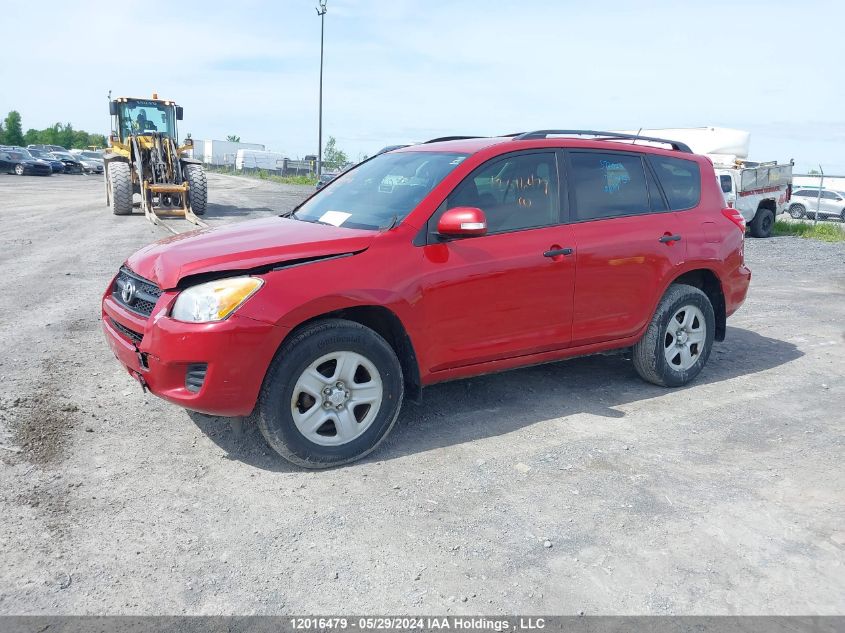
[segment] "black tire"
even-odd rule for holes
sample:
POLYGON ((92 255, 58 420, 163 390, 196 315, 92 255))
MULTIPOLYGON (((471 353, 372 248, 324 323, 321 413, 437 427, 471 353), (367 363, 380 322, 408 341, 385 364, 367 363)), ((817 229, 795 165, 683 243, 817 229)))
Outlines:
POLYGON ((794 204, 790 206, 788 211, 790 216, 794 219, 800 219, 804 217, 806 213, 806 208, 801 204, 794 204))
POLYGON ((698 288, 684 284, 673 284, 663 296, 642 339, 633 346, 633 361, 635 369, 643 380, 660 386, 671 387, 678 387, 688 383, 698 375, 705 365, 711 352, 715 333, 715 317, 713 307, 707 295, 698 288), (674 315, 685 306, 693 306, 699 309, 703 315, 706 329, 703 344, 695 350, 696 362, 690 367, 681 371, 669 363, 666 357, 669 324, 674 315))
POLYGON ((15 173, 19 176, 23 176, 25 173, 24 166, 21 164, 16 164, 14 168, 15 173))
POLYGON ((200 216, 205 214, 207 203, 207 178, 204 169, 201 165, 193 164, 186 164, 183 170, 184 176, 188 183, 189 187, 189 193, 188 195, 190 207, 194 214, 200 216))
POLYGON ((131 178, 130 167, 128 163, 118 161, 109 163, 107 170, 109 182, 111 206, 114 215, 130 215, 132 212, 132 198, 133 194, 131 178))
POLYGON ((357 323, 340 319, 326 319, 307 326, 282 345, 271 364, 262 386, 257 407, 259 429, 270 446, 280 455, 292 463, 305 468, 318 469, 342 465, 362 458, 374 450, 385 439, 397 419, 404 393, 404 386, 401 365, 392 348, 378 333, 357 323), (308 366, 324 356, 334 352, 352 352, 362 355, 376 367, 382 383, 383 394, 377 414, 363 433, 347 443, 331 446, 320 445, 308 439, 296 426, 292 412, 292 404, 297 381, 308 366))
POLYGON ((844 208, 841 212, 839 217, 841 222, 845 223, 845 210, 844 208))
POLYGON ((750 225, 751 235, 756 238, 766 238, 771 236, 773 230, 775 218, 773 212, 768 209, 758 209, 758 210, 750 225))

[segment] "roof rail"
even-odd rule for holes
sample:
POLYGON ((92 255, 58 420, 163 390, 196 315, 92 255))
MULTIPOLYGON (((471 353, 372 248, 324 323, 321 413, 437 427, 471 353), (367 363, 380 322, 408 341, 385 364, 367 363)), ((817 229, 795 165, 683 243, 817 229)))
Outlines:
POLYGON ((553 135, 584 136, 590 136, 597 137, 596 140, 620 140, 643 141, 661 143, 669 145, 673 150, 688 153, 693 153, 689 146, 684 143, 677 141, 659 138, 643 136, 635 134, 587 130, 537 130, 539 131, 528 132, 515 136, 513 140, 526 140, 543 139, 553 135))
POLYGON ((459 140, 467 140, 471 139, 486 138, 481 136, 463 136, 460 135, 456 136, 447 136, 435 138, 424 142, 424 144, 439 142, 459 140))

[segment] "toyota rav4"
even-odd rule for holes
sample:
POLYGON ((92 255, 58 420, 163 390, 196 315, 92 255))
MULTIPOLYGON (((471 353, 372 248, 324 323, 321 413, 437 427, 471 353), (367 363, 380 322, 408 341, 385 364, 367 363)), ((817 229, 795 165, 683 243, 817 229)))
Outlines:
POLYGON ((143 248, 124 262, 102 299, 102 324, 111 349, 130 374, 154 394, 188 409, 220 416, 255 416, 266 441, 283 457, 303 467, 318 468, 351 462, 373 451, 395 424, 403 398, 420 399, 422 388, 434 383, 616 349, 630 350, 633 367, 645 381, 670 388, 684 385, 701 373, 715 340, 724 340, 727 319, 744 301, 752 274, 744 263, 742 215, 725 205, 711 162, 678 142, 600 132, 548 130, 495 138, 452 137, 380 154, 343 174, 287 214, 174 236, 143 248))

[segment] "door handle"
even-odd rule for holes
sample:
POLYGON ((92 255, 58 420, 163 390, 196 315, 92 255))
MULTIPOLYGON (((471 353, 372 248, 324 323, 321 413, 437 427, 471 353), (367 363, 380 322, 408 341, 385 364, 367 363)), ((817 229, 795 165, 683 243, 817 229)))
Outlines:
POLYGON ((679 241, 682 239, 680 235, 664 235, 659 238, 660 243, 667 243, 672 242, 679 241))
POLYGON ((559 248, 557 249, 549 250, 544 252, 543 255, 545 257, 554 257, 571 255, 573 252, 573 248, 559 248))

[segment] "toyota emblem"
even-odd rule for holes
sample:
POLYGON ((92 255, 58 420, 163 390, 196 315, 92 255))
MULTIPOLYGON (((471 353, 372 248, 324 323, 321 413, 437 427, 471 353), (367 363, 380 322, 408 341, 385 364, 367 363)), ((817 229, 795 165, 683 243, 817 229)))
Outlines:
POLYGON ((134 301, 136 297, 136 287, 133 281, 129 280, 124 283, 121 292, 121 297, 123 301, 126 305, 131 305, 134 301))

